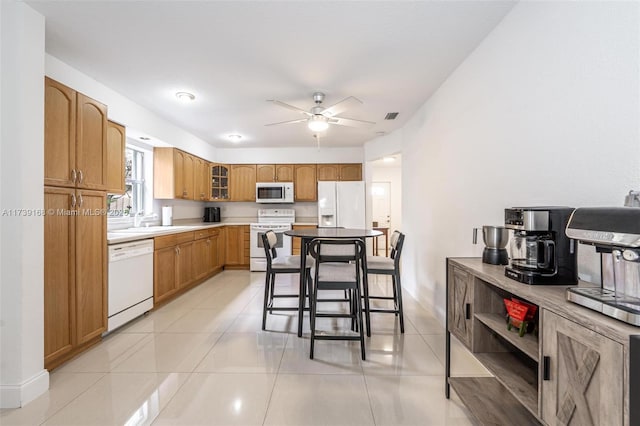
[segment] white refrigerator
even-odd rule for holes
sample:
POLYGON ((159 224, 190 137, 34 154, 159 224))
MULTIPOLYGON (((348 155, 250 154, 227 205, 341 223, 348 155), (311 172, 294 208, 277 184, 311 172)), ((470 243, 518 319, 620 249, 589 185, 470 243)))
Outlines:
POLYGON ((345 182, 327 181, 320 181, 318 184, 318 227, 337 227, 357 229, 365 229, 365 185, 363 181, 349 181, 345 182))

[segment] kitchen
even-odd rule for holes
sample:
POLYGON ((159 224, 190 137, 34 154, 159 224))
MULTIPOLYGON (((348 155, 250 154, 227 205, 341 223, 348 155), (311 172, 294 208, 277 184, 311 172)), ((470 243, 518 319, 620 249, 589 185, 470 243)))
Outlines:
MULTIPOLYGON (((51 54, 44 54, 44 19, 22 9, 28 5, 3 5, 3 33, 12 29, 4 24, 5 16, 15 16, 40 42, 23 41, 28 49, 11 49, 3 36, 3 53, 16 55, 14 63, 3 59, 3 99, 21 99, 18 109, 3 109, 3 140, 22 141, 9 145, 3 142, 2 164, 3 182, 13 182, 13 187, 2 187, 3 208, 42 207, 42 173, 20 165, 43 163, 42 151, 34 141, 42 140, 32 118, 41 115, 42 95, 35 92, 45 73, 108 104, 121 117, 113 117, 117 122, 145 116, 150 135, 157 135, 202 158, 227 163, 363 163, 365 182, 367 178, 367 162, 396 152, 403 152, 403 229, 408 235, 403 264, 403 287, 443 323, 445 264, 446 256, 480 256, 480 247, 470 245, 470 229, 484 223, 500 223, 503 208, 518 205, 620 205, 621 195, 638 186, 638 145, 637 6, 633 3, 618 4, 592 3, 560 3, 538 4, 522 2, 514 6, 473 49, 466 50, 454 68, 442 74, 449 77, 428 100, 422 99, 415 105, 424 105, 403 125, 402 130, 378 136, 363 147, 347 147, 316 151, 315 142, 309 138, 310 148, 242 148, 237 151, 226 147, 213 150, 207 143, 156 118, 150 118, 121 95, 97 84, 86 74, 73 70, 51 54), (535 164, 537 172, 529 172, 528 163, 535 164), (21 72, 4 72, 11 65, 21 72), (528 160, 518 152, 527 152, 528 160), (33 75, 23 72, 33 68, 33 75), (25 52, 35 52, 31 58, 25 52)), ((42 306, 41 292, 31 292, 27 283, 42 282, 42 225, 30 221, 16 222, 3 219, 3 306, 3 322, 16 333, 3 332, 3 347, 13 347, 14 356, 3 354, 3 385, 29 383, 42 368, 42 353, 29 348, 42 345, 41 314, 34 314, 31 306, 42 306)), ((281 96, 274 89, 258 97, 260 101, 281 96)), ((273 121, 289 119, 274 113, 273 121)))

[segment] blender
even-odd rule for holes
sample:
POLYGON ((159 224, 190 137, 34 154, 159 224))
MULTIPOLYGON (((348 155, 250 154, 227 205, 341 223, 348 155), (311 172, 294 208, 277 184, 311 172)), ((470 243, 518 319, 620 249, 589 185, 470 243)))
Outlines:
MULTIPOLYGON (((509 261, 508 253, 506 248, 509 238, 508 230, 502 226, 483 226, 482 229, 483 237, 483 241, 485 245, 482 256, 483 263, 498 265, 507 265, 509 261)), ((479 228, 474 228, 473 240, 473 244, 477 244, 477 232, 479 228)))

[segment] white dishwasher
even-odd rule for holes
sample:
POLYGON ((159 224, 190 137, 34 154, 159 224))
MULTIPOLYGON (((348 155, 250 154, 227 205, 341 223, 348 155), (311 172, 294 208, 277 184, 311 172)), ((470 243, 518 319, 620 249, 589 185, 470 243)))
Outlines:
POLYGON ((110 332, 153 308, 153 255, 154 247, 152 238, 136 241, 112 245, 109 246, 108 296, 108 323, 107 332, 110 332))

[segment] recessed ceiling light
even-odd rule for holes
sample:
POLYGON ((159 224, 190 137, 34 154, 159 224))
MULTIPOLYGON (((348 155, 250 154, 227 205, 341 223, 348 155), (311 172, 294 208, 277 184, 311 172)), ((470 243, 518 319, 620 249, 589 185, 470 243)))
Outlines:
POLYGON ((394 162, 395 160, 395 158, 393 157, 383 157, 383 162, 389 163, 390 162, 394 162))
POLYGON ((230 134, 226 137, 232 142, 239 142, 242 138, 242 136, 238 134, 230 134))
POLYGON ((151 139, 150 137, 142 136, 140 136, 139 139, 145 141, 147 141, 151 139))
POLYGON ((193 93, 185 92, 177 92, 176 94, 176 98, 181 101, 184 102, 190 102, 194 100, 195 100, 195 95, 191 94, 193 93))

